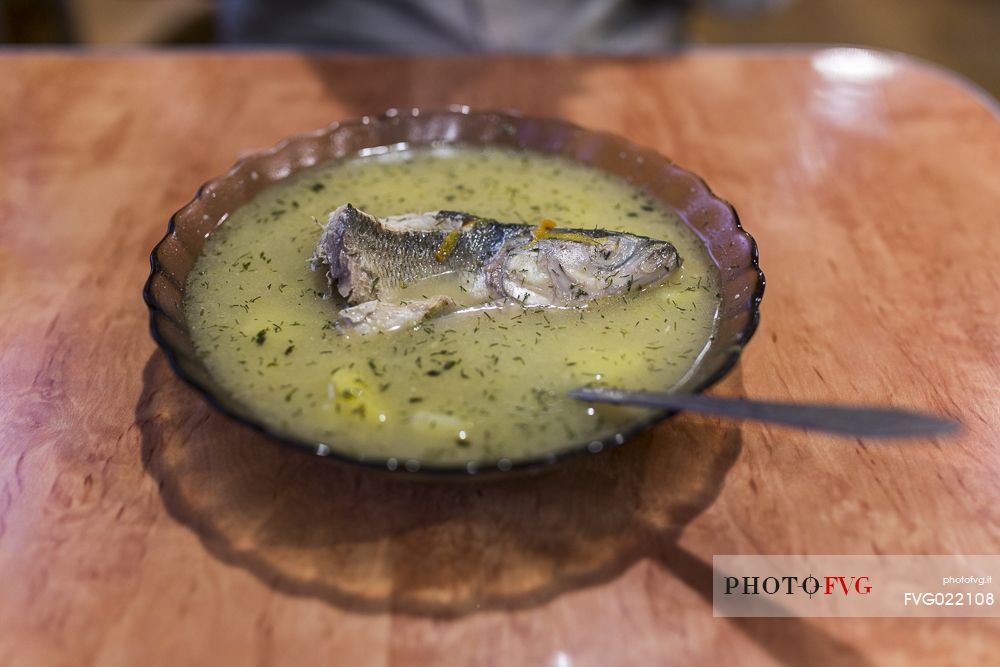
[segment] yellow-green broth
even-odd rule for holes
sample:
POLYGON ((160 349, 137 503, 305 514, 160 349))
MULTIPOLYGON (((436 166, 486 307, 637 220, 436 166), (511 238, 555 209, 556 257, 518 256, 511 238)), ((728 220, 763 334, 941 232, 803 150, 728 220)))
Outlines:
POLYGON ((718 306, 717 273, 699 239, 671 212, 623 179, 563 158, 507 149, 447 147, 397 151, 319 166, 268 188, 236 211, 209 237, 188 281, 185 311, 197 351, 211 374, 235 402, 280 433, 356 457, 446 463, 529 459, 585 442, 611 437, 648 412, 642 409, 586 404, 566 397, 567 390, 593 384, 641 390, 670 390, 689 373, 714 333, 718 306), (576 309, 500 309, 442 316, 410 329, 365 336, 344 336, 332 325, 343 303, 321 298, 326 286, 321 272, 310 272, 307 265, 328 213, 345 201, 378 216, 443 209, 466 211, 503 221, 536 224, 549 217, 563 227, 618 230, 668 240, 676 246, 684 262, 664 285, 604 299, 576 309))

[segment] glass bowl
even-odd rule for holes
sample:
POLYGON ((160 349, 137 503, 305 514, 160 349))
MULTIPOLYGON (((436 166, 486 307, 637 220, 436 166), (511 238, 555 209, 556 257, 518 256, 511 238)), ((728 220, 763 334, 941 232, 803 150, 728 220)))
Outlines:
POLYGON ((403 474, 466 476, 541 469, 573 455, 604 450, 624 443, 630 436, 675 413, 668 411, 655 412, 604 440, 554 444, 552 451, 536 458, 428 465, 413 459, 355 457, 338 451, 335 443, 308 442, 281 434, 259 419, 252 410, 229 399, 196 355, 183 307, 187 278, 207 238, 239 207, 271 184, 316 165, 369 152, 374 148, 397 145, 418 146, 450 144, 515 147, 564 156, 620 176, 638 186, 672 210, 700 237, 719 272, 721 300, 717 334, 693 371, 675 391, 697 393, 713 385, 730 371, 757 327, 764 284, 755 241, 742 227, 733 207, 713 194, 703 180, 650 149, 640 147, 612 134, 585 129, 563 120, 522 116, 514 112, 474 112, 463 106, 442 110, 389 110, 381 115, 334 123, 326 128, 292 137, 267 150, 245 156, 223 175, 204 184, 189 203, 170 218, 165 236, 151 252, 151 271, 143 291, 149 311, 152 338, 160 345, 177 375, 201 393, 216 409, 282 443, 318 455, 403 474))

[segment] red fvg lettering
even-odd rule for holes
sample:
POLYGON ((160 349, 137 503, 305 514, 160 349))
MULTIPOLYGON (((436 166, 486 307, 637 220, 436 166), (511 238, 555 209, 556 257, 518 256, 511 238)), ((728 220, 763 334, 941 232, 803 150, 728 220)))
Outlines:
POLYGON ((824 576, 825 585, 824 594, 831 595, 838 591, 836 589, 838 584, 844 595, 850 594, 852 590, 858 594, 865 595, 871 593, 871 586, 868 585, 869 577, 865 576, 857 577, 851 575, 849 582, 847 577, 843 576, 824 576))

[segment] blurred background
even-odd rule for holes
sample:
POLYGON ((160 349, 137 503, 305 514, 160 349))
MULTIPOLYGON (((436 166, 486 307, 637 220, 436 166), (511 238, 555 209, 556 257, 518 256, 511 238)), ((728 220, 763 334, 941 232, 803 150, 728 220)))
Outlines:
POLYGON ((466 51, 647 53, 667 51, 689 44, 844 43, 879 47, 915 55, 955 69, 1000 98, 1000 0, 6 0, 0 0, 0 42, 16 45, 63 44, 89 46, 153 45, 295 45, 359 52, 407 51, 462 52, 466 51))

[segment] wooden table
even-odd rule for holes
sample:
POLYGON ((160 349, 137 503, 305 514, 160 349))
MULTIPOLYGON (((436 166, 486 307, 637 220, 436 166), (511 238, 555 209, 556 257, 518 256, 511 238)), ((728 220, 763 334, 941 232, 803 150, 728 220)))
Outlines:
POLYGON ((294 54, 132 53, 101 55, 8 52, 0 56, 0 596, 0 665, 454 665, 997 664, 1000 632, 998 619, 722 619, 711 616, 711 557, 721 553, 997 553, 1000 548, 1000 128, 996 107, 953 75, 907 59, 846 51, 696 51, 671 58, 354 58, 294 54), (147 334, 147 315, 140 298, 150 248, 163 234, 167 217, 244 150, 269 146, 285 136, 391 106, 444 106, 451 102, 561 116, 653 146, 703 177, 735 205, 759 244, 768 282, 761 326, 740 367, 715 393, 780 399, 891 402, 945 412, 966 424, 961 437, 885 444, 690 417, 674 419, 620 450, 567 463, 549 476, 485 485, 412 485, 277 448, 217 415, 173 376, 147 334))

